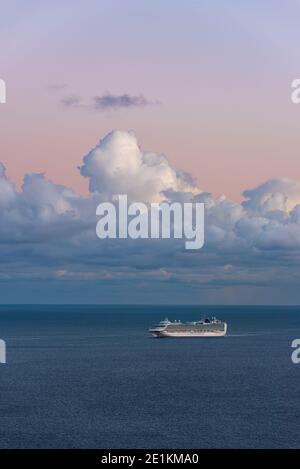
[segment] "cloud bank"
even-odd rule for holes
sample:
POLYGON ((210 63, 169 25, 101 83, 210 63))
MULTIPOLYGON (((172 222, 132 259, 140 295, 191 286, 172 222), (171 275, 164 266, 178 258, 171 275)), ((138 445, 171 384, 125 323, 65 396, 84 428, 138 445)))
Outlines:
POLYGON ((99 285, 132 285, 132 296, 136 288, 163 288, 171 285, 177 293, 188 290, 200 303, 207 292, 214 292, 214 298, 238 297, 238 291, 250 291, 253 287, 267 291, 270 299, 276 290, 296 299, 300 277, 300 182, 284 179, 272 179, 253 189, 244 191, 244 200, 240 203, 232 201, 223 196, 217 198, 199 188, 191 176, 174 168, 164 155, 141 150, 133 132, 113 131, 107 135, 84 157, 80 172, 88 180, 90 195, 82 198, 71 189, 49 181, 44 174, 25 175, 21 191, 17 190, 13 182, 7 177, 4 165, 0 165, 0 245, 1 255, 0 278, 2 282, 46 280, 53 279, 57 282, 74 282, 78 285, 84 283, 95 282, 99 285), (201 251, 186 252, 183 240, 99 240, 96 236, 96 207, 101 200, 113 201, 115 194, 127 193, 129 200, 147 203, 164 201, 185 201, 204 202, 206 223, 205 246, 201 251))

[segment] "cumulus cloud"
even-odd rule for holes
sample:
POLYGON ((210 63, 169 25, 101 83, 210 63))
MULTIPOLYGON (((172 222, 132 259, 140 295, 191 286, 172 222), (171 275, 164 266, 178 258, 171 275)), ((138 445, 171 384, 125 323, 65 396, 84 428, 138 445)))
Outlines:
POLYGON ((243 204, 244 207, 256 214, 266 214, 277 211, 286 213, 290 211, 300 203, 300 182, 296 181, 292 181, 286 178, 274 179, 268 181, 254 189, 244 191, 243 195, 248 199, 243 204))
POLYGON ((79 172, 88 179, 90 195, 82 198, 71 189, 51 182, 42 174, 26 175, 20 192, 6 175, 4 166, 0 164, 0 243, 1 259, 0 278, 54 278, 58 281, 69 281, 73 280, 111 282, 149 282, 155 284, 172 283, 179 288, 214 289, 233 288, 237 286, 271 288, 294 285, 295 290, 299 282, 300 246, 300 182, 284 179, 270 180, 253 189, 244 191, 245 200, 240 203, 229 200, 224 196, 217 198, 201 190, 189 175, 174 168, 165 156, 140 149, 134 132, 113 131, 107 135, 84 158, 79 172), (113 200, 115 194, 127 193, 129 200, 150 203, 164 200, 204 202, 206 228, 204 249, 193 252, 186 252, 183 240, 99 240, 95 233, 96 221, 96 207, 101 200, 113 200))
POLYGON ((36 174, 26 175, 23 182, 22 189, 19 193, 12 182, 7 178, 4 166, 1 164, 0 177, 0 242, 5 243, 15 243, 42 242, 46 239, 56 242, 60 235, 66 234, 71 238, 74 229, 76 233, 81 230, 82 226, 86 226, 87 205, 82 198, 75 194, 72 190, 60 185, 55 184, 47 180, 43 174, 36 174), (82 204, 86 205, 83 210, 82 204))
POLYGON ((199 191, 192 179, 182 172, 175 170, 170 164, 165 156, 153 152, 141 151, 134 132, 112 131, 103 140, 84 157, 83 164, 80 169, 82 175, 89 178, 89 188, 92 193, 97 192, 105 197, 111 198, 116 194, 127 194, 130 200, 145 202, 158 202, 168 199, 171 192, 190 193, 195 193, 199 191))

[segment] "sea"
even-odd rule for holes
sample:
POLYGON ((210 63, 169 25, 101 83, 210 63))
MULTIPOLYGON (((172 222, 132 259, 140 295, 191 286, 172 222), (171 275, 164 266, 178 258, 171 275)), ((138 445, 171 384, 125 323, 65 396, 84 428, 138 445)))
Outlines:
POLYGON ((300 307, 255 306, 146 306, 50 305, 2 305, 0 309, 0 338, 6 341, 7 363, 0 365, 0 448, 277 448, 300 448, 300 365, 292 362, 292 341, 300 337, 300 307), (192 321, 208 315, 214 315, 228 323, 228 335, 223 338, 156 339, 148 333, 148 328, 165 318, 192 321))

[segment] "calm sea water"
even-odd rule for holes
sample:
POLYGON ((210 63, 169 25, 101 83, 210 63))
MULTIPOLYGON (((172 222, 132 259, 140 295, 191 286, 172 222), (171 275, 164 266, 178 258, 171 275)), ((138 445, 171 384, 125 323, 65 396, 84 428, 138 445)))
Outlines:
POLYGON ((291 340, 300 337, 300 308, 282 307, 216 307, 42 306, 0 306, 0 337, 7 342, 7 365, 0 365, 0 448, 142 448, 287 447, 300 448, 300 365, 294 365, 291 360, 291 340), (229 329, 227 338, 207 339, 155 339, 148 335, 147 328, 167 316, 171 319, 193 320, 212 312, 228 322, 229 329))

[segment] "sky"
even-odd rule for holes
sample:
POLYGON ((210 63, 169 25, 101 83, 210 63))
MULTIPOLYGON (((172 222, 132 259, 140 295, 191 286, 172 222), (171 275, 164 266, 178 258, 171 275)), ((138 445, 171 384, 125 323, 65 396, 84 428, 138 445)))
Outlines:
MULTIPOLYGON (((66 302, 187 303, 299 303, 299 218, 300 190, 299 137, 300 107, 291 103, 291 81, 300 77, 300 51, 299 46, 300 2, 268 0, 250 2, 233 0, 141 1, 55 0, 51 2, 32 0, 2 0, 0 19, 0 76, 7 84, 7 103, 0 106, 0 160, 6 168, 1 170, 0 197, 2 226, 0 232, 2 259, 0 290, 4 302, 16 302, 15 290, 19 291, 18 302, 66 302), (170 189, 185 194, 179 169, 189 174, 195 197, 206 198, 208 221, 207 242, 204 250, 194 255, 185 254, 179 245, 104 245, 94 239, 95 203, 122 185, 132 190, 130 163, 122 149, 124 140, 141 149, 141 162, 147 152, 165 156, 168 162, 156 164, 158 187, 151 179, 146 164, 146 185, 136 183, 135 195, 148 202, 170 189), (85 166, 84 157, 96 149, 97 154, 104 155, 103 145, 112 146, 124 163, 123 179, 113 178, 102 162, 97 177, 85 166), (90 191, 91 181, 96 178, 96 190, 90 191), (152 183, 154 193, 142 189, 152 183), (165 174, 173 176, 167 182, 165 174)), ((114 171, 114 161, 106 163, 114 171)), ((135 181, 145 176, 137 173, 135 181)))

